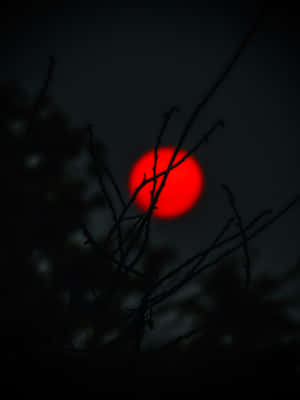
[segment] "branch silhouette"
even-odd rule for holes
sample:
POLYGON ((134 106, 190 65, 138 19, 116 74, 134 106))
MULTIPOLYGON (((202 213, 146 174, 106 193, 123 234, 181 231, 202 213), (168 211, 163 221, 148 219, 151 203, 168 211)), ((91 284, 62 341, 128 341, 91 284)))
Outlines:
POLYGON ((224 189, 228 196, 230 204, 234 212, 235 216, 237 220, 237 224, 240 230, 242 239, 243 239, 243 248, 245 255, 246 263, 245 267, 246 273, 246 285, 247 289, 249 288, 250 280, 250 261, 248 248, 247 239, 242 220, 237 208, 235 198, 231 190, 228 185, 224 184, 221 184, 222 188, 224 189))
MULTIPOLYGON (((91 245, 99 260, 109 262, 112 270, 108 275, 109 284, 100 294, 94 289, 95 300, 94 307, 97 311, 93 321, 97 333, 104 331, 101 318, 111 313, 113 319, 113 302, 118 302, 119 289, 125 279, 131 289, 135 286, 143 289, 138 304, 132 308, 119 330, 117 337, 102 346, 98 344, 95 336, 92 349, 126 342, 129 337, 133 343, 134 354, 140 354, 146 333, 157 325, 154 320, 154 311, 161 305, 205 271, 219 264, 227 257, 240 249, 244 250, 246 277, 246 289, 248 289, 252 278, 250 266, 249 242, 275 223, 294 207, 299 204, 300 196, 296 195, 283 207, 275 213, 269 208, 258 213, 246 224, 237 208, 235 196, 227 183, 222 185, 233 211, 234 216, 227 217, 212 241, 207 247, 197 252, 161 276, 148 278, 148 271, 141 271, 141 260, 149 245, 153 213, 171 171, 176 168, 203 145, 208 144, 212 136, 225 126, 223 119, 219 118, 211 126, 179 161, 174 162, 178 153, 200 114, 224 82, 249 44, 264 18, 267 9, 264 5, 255 22, 204 97, 191 112, 180 135, 168 166, 164 171, 157 173, 157 166, 159 158, 159 150, 163 138, 167 131, 171 118, 181 109, 177 106, 173 106, 163 114, 161 127, 156 139, 154 150, 153 176, 143 178, 128 202, 124 200, 120 188, 109 167, 96 155, 93 127, 91 123, 87 125, 88 140, 88 149, 100 188, 112 217, 112 225, 104 239, 100 241, 90 232, 82 216, 80 227, 86 239, 85 244, 91 245), (134 203, 140 191, 147 186, 149 188, 150 204, 146 212, 135 215, 128 215, 130 208, 134 203), (111 196, 105 178, 107 178, 118 198, 121 208, 120 213, 111 196), (129 230, 125 235, 124 221, 132 223, 129 230), (239 232, 229 233, 235 221, 239 232), (114 233, 117 237, 116 248, 110 249, 114 243, 114 233), (130 259, 135 247, 139 247, 137 253, 130 259), (159 185, 157 181, 162 177, 159 185)), ((53 77, 55 61, 51 56, 45 82, 32 109, 25 134, 26 138, 32 136, 33 128, 53 77)), ((199 329, 194 329, 167 344, 171 346, 199 333, 199 329)), ((76 287, 79 293, 74 301, 80 300, 83 295, 81 289, 76 287)), ((158 271, 162 265, 158 262, 158 271)))
MULTIPOLYGON (((101 248, 104 251, 114 232, 118 231, 118 247, 114 253, 120 253, 120 263, 118 268, 124 268, 128 273, 135 267, 143 255, 149 239, 151 219, 159 197, 165 185, 171 170, 177 167, 204 144, 208 142, 213 133, 220 127, 224 127, 224 121, 221 119, 214 123, 210 129, 202 135, 200 139, 185 156, 175 163, 175 158, 199 115, 224 82, 256 33, 266 14, 266 5, 264 4, 257 17, 228 63, 212 85, 200 103, 194 108, 183 129, 168 166, 164 171, 157 173, 158 150, 172 115, 180 109, 174 105, 170 110, 163 114, 163 122, 162 127, 157 137, 154 149, 153 177, 145 176, 127 203, 123 204, 123 208, 118 218, 114 212, 114 223, 109 231, 101 248), (123 221, 127 218, 126 214, 135 200, 139 192, 152 182, 152 188, 150 192, 150 202, 147 212, 137 217, 130 234, 126 239, 130 241, 125 252, 121 250, 123 243, 120 234, 120 228, 123 221), (144 239, 138 253, 130 263, 126 264, 128 257, 137 237, 142 235, 144 229, 144 239), (157 188, 157 181, 158 177, 163 177, 160 184, 157 188)), ((264 211, 257 216, 244 228, 242 219, 237 209, 233 194, 228 185, 222 184, 223 188, 227 194, 239 228, 239 233, 221 240, 234 221, 230 217, 210 246, 205 250, 196 254, 155 282, 146 292, 140 301, 140 305, 136 311, 136 322, 140 328, 139 332, 144 331, 145 315, 147 311, 152 310, 153 306, 160 303, 176 292, 203 271, 219 262, 226 256, 237 250, 242 246, 244 250, 246 261, 246 287, 248 288, 250 281, 250 262, 247 242, 262 230, 262 226, 267 227, 271 222, 261 226, 247 236, 246 232, 271 211, 264 211), (242 242, 225 251, 212 262, 206 264, 200 268, 207 256, 215 252, 219 247, 241 237, 242 242), (193 262, 194 264, 191 269, 186 272, 185 276, 169 289, 158 295, 153 295, 164 283, 177 276, 183 270, 188 268, 193 262)), ((283 213, 279 211, 273 222, 283 213)), ((140 341, 143 335, 139 335, 140 341)), ((140 344, 136 347, 140 349, 140 344)), ((291 203, 294 205, 297 201, 291 203)))

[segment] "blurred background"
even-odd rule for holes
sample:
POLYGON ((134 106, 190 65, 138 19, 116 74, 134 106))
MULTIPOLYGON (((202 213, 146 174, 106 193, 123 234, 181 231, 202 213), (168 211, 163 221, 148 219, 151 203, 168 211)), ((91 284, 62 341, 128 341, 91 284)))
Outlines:
MULTIPOLYGON (((112 224, 111 214, 95 178, 87 147, 86 123, 93 123, 99 160, 105 161, 115 176, 124 197, 128 200, 127 179, 131 166, 140 155, 153 146, 160 127, 162 114, 173 105, 179 105, 183 110, 175 115, 162 143, 176 145, 182 128, 190 113, 227 63, 257 15, 257 2, 224 2, 215 0, 193 7, 174 4, 172 8, 148 6, 138 7, 106 6, 87 1, 83 4, 65 1, 58 5, 33 3, 32 8, 7 7, 2 15, 1 30, 1 136, 4 141, 2 163, 5 174, 3 192, 11 211, 5 217, 7 229, 2 283, 5 300, 2 304, 3 338, 11 344, 12 353, 35 347, 59 349, 96 349, 118 335, 120 327, 127 321, 128 313, 152 281, 210 243, 232 211, 220 186, 224 182, 232 188, 240 211, 247 222, 265 208, 279 209, 299 191, 299 42, 295 27, 297 20, 292 8, 270 8, 265 20, 229 76, 199 118, 183 147, 188 150, 217 119, 224 118, 225 128, 214 135, 208 145, 200 148, 195 155, 203 168, 206 180, 206 191, 192 211, 178 220, 153 220, 150 240, 138 268, 146 274, 145 279, 123 277, 119 283, 118 294, 107 311, 101 309, 102 294, 113 278, 113 265, 107 259, 96 254, 90 245, 84 245, 85 238, 80 228, 81 223, 85 222, 97 240, 102 241, 112 224), (24 135, 35 101, 46 75, 49 55, 55 56, 56 66, 48 95, 43 101, 33 128, 33 140, 29 142, 24 135)), ((155 329, 147 333, 144 344, 146 349, 163 344, 192 329, 200 331, 194 342, 202 352, 221 347, 257 348, 275 343, 297 342, 299 319, 299 224, 300 210, 298 205, 253 241, 250 246, 254 288, 246 300, 242 290, 244 279, 242 250, 200 276, 154 311, 155 329)), ((190 341, 182 341, 180 347, 188 346, 190 341)), ((131 214, 138 212, 133 206, 131 214)))

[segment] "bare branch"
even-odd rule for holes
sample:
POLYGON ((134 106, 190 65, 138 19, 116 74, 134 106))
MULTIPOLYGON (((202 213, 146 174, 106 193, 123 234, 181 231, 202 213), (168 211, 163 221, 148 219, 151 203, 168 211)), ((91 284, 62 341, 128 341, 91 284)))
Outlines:
MULTIPOLYGON (((167 170, 162 173, 157 175, 149 180, 145 179, 137 189, 125 208, 123 209, 123 213, 121 213, 119 220, 123 220, 122 219, 130 206, 134 201, 139 191, 148 183, 162 175, 166 175, 169 170, 179 165, 179 163, 172 165, 174 160, 188 133, 194 124, 200 112, 206 105, 216 92, 225 80, 232 69, 256 32, 265 15, 267 7, 264 3, 254 23, 250 28, 248 32, 241 42, 239 46, 228 64, 212 86, 211 87, 203 99, 195 108, 187 122, 180 138, 178 142, 168 167, 167 170)), ((203 141, 208 141, 208 134, 203 135, 203 141)), ((117 228, 114 226, 108 235, 108 239, 113 231, 117 228)), ((212 130, 213 130, 217 127, 213 127, 212 130)), ((197 149, 199 146, 197 144, 197 149)))
MULTIPOLYGON (((153 171, 153 186, 150 192, 150 204, 147 212, 144 217, 139 221, 140 225, 137 232, 136 231, 135 237, 140 234, 145 224, 146 224, 145 229, 144 239, 142 244, 140 250, 132 262, 128 266, 129 269, 134 267, 144 253, 147 242, 148 243, 150 232, 150 228, 151 220, 153 212, 157 208, 156 204, 159 196, 155 197, 155 193, 157 184, 156 167, 157 169, 158 153, 159 147, 161 143, 162 138, 166 131, 169 122, 172 116, 175 112, 179 112, 179 106, 172 106, 167 112, 163 114, 163 123, 161 129, 157 138, 154 150, 154 164, 152 169, 153 171)), ((133 240, 128 244, 127 252, 129 252, 133 245, 135 240, 133 240)))
MULTIPOLYGON (((101 248, 99 243, 95 240, 84 223, 81 223, 81 228, 87 239, 84 243, 85 244, 91 244, 99 255, 108 259, 113 263, 117 265, 119 265, 120 261, 112 256, 112 255, 107 253, 106 251, 101 248)), ((143 279, 144 275, 144 274, 132 268, 131 268, 129 272, 143 279)), ((126 266, 124 267, 129 270, 126 266)))
MULTIPOLYGON (((158 156, 157 153, 162 138, 166 131, 169 122, 171 118, 175 112, 179 112, 180 110, 178 106, 172 106, 169 110, 163 114, 163 123, 158 136, 156 140, 154 161, 153 174, 153 178, 147 180, 144 173, 144 179, 141 184, 136 190, 132 197, 124 208, 119 218, 118 223, 121 223, 127 211, 131 205, 134 201, 140 190, 147 184, 154 181, 153 188, 151 192, 151 197, 150 206, 148 211, 146 215, 144 214, 139 221, 135 224, 134 229, 140 222, 141 224, 139 231, 143 228, 145 222, 148 218, 146 216, 151 214, 151 216, 156 204, 153 204, 153 208, 151 207, 154 200, 153 198, 155 191, 158 175, 154 172, 156 171, 157 161, 158 156)), ((117 226, 113 226, 107 236, 106 240, 106 244, 107 244, 115 230, 117 226)))
POLYGON ((185 138, 190 130, 194 124, 200 112, 208 103, 215 94, 219 88, 224 82, 233 68, 253 37, 256 33, 262 21, 265 16, 267 8, 265 3, 261 8, 256 19, 254 23, 250 28, 245 36, 242 40, 239 46, 233 55, 231 59, 219 76, 213 84, 208 91, 206 95, 203 99, 195 108, 185 126, 183 133, 177 147, 179 147, 182 145, 185 138))
MULTIPOLYGON (((106 246, 115 230, 117 229, 117 224, 120 224, 129 208, 134 202, 138 194, 142 189, 146 185, 150 183, 156 179, 162 176, 164 177, 163 181, 161 182, 160 187, 157 191, 156 197, 158 198, 161 191, 165 183, 167 177, 171 170, 175 168, 181 164, 186 159, 193 153, 190 151, 178 161, 174 164, 172 164, 175 158, 174 156, 175 152, 174 152, 169 164, 167 168, 163 171, 148 179, 144 175, 144 178, 140 185, 138 186, 128 202, 126 206, 121 213, 116 224, 111 228, 106 238, 104 246, 106 246)), ((224 125, 223 121, 217 121, 208 131, 203 134, 200 140, 197 144, 197 149, 202 144, 206 143, 210 135, 219 127, 224 125)), ((150 214, 151 210, 155 205, 151 203, 147 212, 150 214)))
POLYGON ((245 256, 246 262, 245 266, 246 274, 246 286, 247 290, 249 288, 250 280, 250 259, 249 255, 247 239, 243 224, 243 222, 240 214, 238 211, 235 198, 231 190, 228 185, 222 183, 222 187, 225 191, 228 197, 229 201, 234 213, 237 220, 237 224, 240 231, 243 242, 243 248, 245 256))
POLYGON ((102 166, 103 169, 105 173, 106 173, 110 180, 116 192, 123 207, 125 207, 126 203, 119 188, 113 175, 109 168, 105 165, 103 160, 101 160, 102 166))
MULTIPOLYGON (((168 112, 164 114, 164 123, 157 139, 154 151, 154 157, 153 176, 147 179, 145 175, 141 183, 136 189, 127 204, 122 202, 123 208, 118 218, 113 211, 114 209, 111 205, 111 209, 114 217, 114 224, 108 233, 104 243, 104 249, 110 240, 113 233, 118 230, 118 250, 120 253, 120 264, 118 270, 119 272, 124 267, 130 270, 140 258, 144 251, 144 249, 149 237, 150 227, 150 221, 157 202, 161 192, 172 169, 177 167, 184 161, 204 143, 207 143, 210 136, 215 132, 217 128, 225 125, 222 120, 217 121, 200 139, 192 149, 179 161, 175 163, 175 159, 189 132, 193 126, 202 109, 206 106, 209 101, 223 83, 253 36, 257 30, 265 11, 264 7, 261 13, 254 24, 250 29, 227 65, 216 80, 200 103, 195 108, 188 119, 184 127, 167 168, 158 174, 156 170, 158 157, 158 150, 161 140, 173 112, 178 111, 175 107, 168 112), (146 214, 138 217, 134 225, 133 236, 125 252, 123 248, 125 241, 122 240, 120 227, 122 222, 130 218, 125 216, 129 208, 133 203, 141 189, 151 182, 153 182, 152 190, 150 192, 150 204, 146 214), (125 261, 130 250, 133 245, 136 235, 141 233, 145 227, 145 234, 143 244, 138 254, 132 262, 126 267, 125 266, 125 261), (157 179, 162 176, 162 181, 156 191, 157 179)), ((247 241, 253 237, 253 233, 247 237, 244 233, 248 230, 261 218, 267 214, 264 212, 244 228, 240 222, 240 232, 236 234, 221 240, 231 225, 233 218, 230 218, 212 243, 206 250, 191 257, 182 264, 156 282, 145 294, 141 300, 140 305, 137 309, 135 321, 137 330, 137 348, 139 351, 144 333, 145 323, 145 315, 148 309, 152 311, 152 307, 176 292, 184 285, 202 271, 215 263, 241 246, 247 244, 247 241), (170 289, 156 296, 150 297, 151 294, 163 283, 167 281, 195 261, 195 265, 187 272, 184 278, 170 289), (214 251, 222 245, 241 236, 243 237, 242 243, 224 252, 211 263, 208 263, 199 268, 198 267, 207 257, 210 253, 214 251)), ((116 289, 111 288, 110 293, 116 289)), ((257 228, 254 233, 259 232, 257 228)), ((235 213, 238 219, 239 214, 235 213)))
MULTIPOLYGON (((177 267, 168 273, 157 282, 155 288, 156 289, 165 281, 171 278, 177 274, 193 262, 200 258, 200 260, 195 264, 194 269, 203 261, 203 257, 207 255, 209 248, 196 253, 190 257, 177 267)), ((219 236, 219 240, 215 242, 214 246, 209 250, 211 251, 216 250, 221 247, 227 244, 236 239, 241 235, 238 233, 230 236, 222 240, 219 236)), ((268 209, 263 211, 258 215, 254 217, 252 221, 246 225, 246 230, 250 230, 257 222, 267 215, 269 215, 273 211, 268 209)), ((222 229, 219 235, 222 235, 223 229, 227 229, 227 223, 231 222, 234 219, 230 218, 222 229)), ((154 292, 154 287, 153 290, 154 292)))
POLYGON ((116 210, 110 197, 108 193, 102 177, 102 173, 98 170, 97 159, 94 149, 93 132, 91 123, 87 127, 89 135, 89 151, 93 161, 95 172, 99 182, 100 188, 102 189, 103 193, 111 211, 114 222, 117 224, 118 242, 118 246, 120 254, 121 259, 118 268, 121 269, 122 265, 125 261, 122 242, 122 234, 121 225, 117 223, 118 219, 116 210))
MULTIPOLYGON (((152 293, 160 286, 165 282, 176 275, 194 261, 199 258, 199 253, 195 253, 197 254, 189 258, 181 264, 176 268, 172 270, 164 276, 157 281, 148 291, 147 294, 149 295, 152 293)), ((226 232, 230 227, 234 219, 233 218, 229 218, 221 229, 212 243, 206 250, 201 252, 200 255, 202 259, 206 258, 206 257, 210 252, 216 248, 216 246, 220 240, 226 232)))
MULTIPOLYGON (((220 255, 212 261, 206 264, 192 274, 190 274, 180 282, 170 289, 162 294, 149 299, 149 305, 153 306, 159 303, 178 291, 178 290, 188 282, 193 279, 199 274, 210 267, 215 265, 221 261, 225 257, 233 253, 237 250, 243 247, 243 240, 236 245, 225 251, 220 255)), ((297 204, 300 200, 300 196, 298 194, 292 201, 275 215, 266 222, 259 227, 255 229, 252 233, 247 236, 247 241, 251 240, 264 230, 275 222, 282 216, 292 207, 297 204)), ((247 229, 245 227, 245 232, 247 229)), ((240 236, 240 234, 237 235, 240 236)))

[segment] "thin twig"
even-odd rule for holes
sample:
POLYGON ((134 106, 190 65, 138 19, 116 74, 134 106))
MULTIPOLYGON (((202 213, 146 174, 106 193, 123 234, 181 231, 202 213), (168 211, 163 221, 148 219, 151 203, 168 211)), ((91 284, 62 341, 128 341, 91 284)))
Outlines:
MULTIPOLYGON (((188 267, 196 259, 194 255, 188 259, 173 270, 168 273, 163 277, 156 282, 147 292, 148 297, 160 286, 165 282, 176 275, 182 270, 188 267)), ((201 253, 201 257, 200 262, 203 262, 207 257, 216 247, 222 238, 232 225, 234 218, 230 217, 226 222, 210 245, 205 251, 201 253)), ((196 267, 194 266, 191 271, 188 271, 188 276, 194 273, 196 267)), ((158 297, 163 295, 161 294, 152 298, 152 299, 156 299, 158 297)), ((199 258, 198 254, 196 258, 199 258)))
POLYGON ((252 38, 256 33, 260 24, 265 16, 267 8, 265 3, 261 8, 256 19, 254 23, 250 28, 233 55, 231 59, 219 76, 210 88, 205 96, 199 104, 195 108, 187 122, 184 129, 183 134, 178 145, 180 147, 188 133, 192 127, 201 110, 206 106, 211 99, 216 93, 219 88, 224 82, 242 54, 249 44, 252 38))
POLYGON ((28 121, 27 127, 25 133, 25 138, 28 140, 32 135, 32 130, 38 114, 43 104, 43 101, 47 94, 49 87, 50 83, 53 79, 53 74, 55 66, 55 60, 54 56, 49 56, 49 62, 48 66, 47 73, 44 83, 33 105, 31 114, 28 121))
POLYGON ((101 160, 102 167, 104 171, 109 178, 116 192, 123 207, 125 207, 126 203, 124 199, 116 181, 110 169, 105 165, 103 160, 101 160))
MULTIPOLYGON (((138 219, 139 223, 139 231, 146 223, 146 238, 150 224, 149 220, 153 212, 160 194, 164 186, 169 173, 172 169, 176 167, 187 158, 187 154, 179 162, 175 163, 175 159, 179 150, 188 134, 188 133, 193 126, 200 112, 206 105, 222 84, 228 75, 257 29, 263 13, 262 12, 254 24, 250 29, 231 59, 223 71, 208 91, 206 95, 200 103, 195 108, 191 114, 185 126, 176 146, 168 166, 165 171, 159 174, 155 174, 156 170, 154 165, 153 172, 153 177, 146 179, 145 175, 141 183, 136 189, 131 198, 125 206, 106 237, 105 245, 107 244, 115 230, 118 229, 125 217, 126 213, 135 200, 139 192, 144 186, 153 181, 153 187, 151 193, 151 200, 149 208, 145 216, 138 219), (156 193, 155 192, 157 179, 163 175, 162 181, 156 193)), ((156 304, 175 292, 190 279, 197 275, 205 266, 197 270, 195 265, 192 270, 193 273, 189 273, 184 280, 168 291, 163 293, 163 295, 155 296, 151 299, 149 297, 150 293, 153 293, 153 287, 146 293, 141 302, 136 315, 139 321, 143 320, 143 325, 146 310, 152 308, 156 304)), ((207 142, 210 135, 215 131, 217 127, 224 125, 223 121, 218 121, 206 134, 202 136, 200 140, 189 153, 188 156, 193 152, 198 149, 201 144, 207 142)), ((200 262, 202 262, 209 253, 208 249, 202 253, 200 262)), ((221 242, 219 237, 219 242, 215 242, 210 251, 215 250, 217 246, 221 246, 221 242)), ((157 152, 155 158, 157 163, 157 152)), ((241 232, 236 236, 240 237, 241 232)), ((139 338, 137 343, 140 343, 139 338)), ((160 138, 157 139, 159 143, 160 138)), ((159 280, 160 284, 163 282, 159 280)))
POLYGON ((126 251, 129 252, 133 245, 135 241, 135 237, 140 234, 145 224, 145 230, 144 239, 140 249, 133 261, 129 264, 128 268, 131 269, 140 259, 144 253, 147 244, 149 240, 150 232, 150 226, 153 212, 157 208, 156 204, 158 200, 158 196, 155 196, 155 194, 157 183, 157 178, 156 174, 158 158, 158 153, 161 142, 173 114, 180 111, 178 106, 172 106, 168 111, 163 114, 163 122, 159 134, 156 139, 156 142, 154 150, 154 164, 152 169, 153 171, 153 186, 150 192, 150 204, 146 214, 145 214, 143 219, 141 218, 139 227, 133 238, 129 244, 126 251))
MULTIPOLYGON (((104 257, 108 259, 113 263, 117 265, 119 265, 120 261, 109 254, 101 248, 100 249, 100 244, 94 239, 92 235, 89 231, 87 227, 84 223, 81 223, 81 228, 83 232, 86 237, 86 242, 85 240, 84 244, 91 244, 95 249, 98 254, 102 257, 104 257)), ((131 268, 129 272, 141 278, 145 277, 143 276, 145 275, 141 272, 135 269, 131 268)), ((125 268, 129 270, 126 266, 125 264, 125 268)))
MULTIPOLYGON (((129 208, 134 202, 138 194, 143 188, 146 185, 152 182, 156 179, 162 176, 165 178, 161 183, 160 187, 157 191, 157 199, 165 183, 166 177, 167 177, 171 170, 179 166, 186 158, 192 154, 191 150, 188 153, 184 155, 181 159, 174 164, 171 164, 173 156, 167 168, 153 177, 149 178, 144 177, 141 183, 135 190, 135 191, 127 203, 126 206, 121 213, 116 224, 112 226, 112 227, 107 235, 104 246, 106 246, 115 230, 117 229, 117 224, 120 224, 129 208)), ((218 121, 206 132, 202 136, 200 140, 197 144, 197 148, 202 144, 207 142, 209 136, 220 126, 224 126, 223 121, 218 121)), ((150 213, 152 209, 151 206, 155 207, 151 203, 148 212, 150 213)))
MULTIPOLYGON (((174 277, 177 274, 189 265, 200 258, 200 262, 202 262, 202 258, 207 255, 208 249, 199 251, 184 261, 184 262, 177 267, 172 270, 160 279, 155 285, 155 290, 167 280, 174 277)), ((215 250, 227 244, 236 239, 240 236, 240 233, 237 233, 215 243, 214 247, 210 249, 210 251, 215 250)), ((261 212, 260 214, 253 218, 253 220, 247 224, 245 229, 250 230, 259 220, 273 212, 269 209, 261 212)), ((195 264, 194 268, 199 265, 195 264)), ((231 217, 228 222, 232 220, 231 217)), ((226 226, 228 224, 225 224, 225 228, 226 226)), ((153 289, 154 291, 154 286, 153 289)))
POLYGON ((87 127, 89 135, 89 151, 91 155, 93 161, 95 172, 99 182, 100 188, 102 189, 103 193, 111 211, 114 222, 117 226, 118 240, 118 246, 120 254, 120 261, 118 266, 118 270, 122 268, 122 266, 125 262, 124 252, 122 243, 123 239, 122 238, 122 234, 121 225, 117 223, 118 219, 117 212, 107 190, 102 177, 102 173, 98 169, 97 162, 97 158, 94 149, 93 132, 91 123, 87 127))
MULTIPOLYGON (((149 208, 147 215, 147 219, 145 219, 146 223, 146 231, 144 241, 138 254, 134 259, 129 265, 129 268, 132 268, 138 261, 142 255, 144 251, 145 246, 148 241, 149 236, 150 232, 150 221, 152 214, 153 210, 157 209, 156 204, 158 199, 158 195, 155 200, 154 196, 156 185, 157 180, 156 169, 157 160, 158 156, 157 154, 158 148, 160 141, 160 136, 155 147, 155 152, 153 172, 154 183, 153 188, 150 192, 151 196, 151 200, 149 208)), ((194 146, 192 151, 190 151, 182 157, 180 161, 175 164, 170 166, 170 170, 178 166, 204 143, 208 143, 208 137, 215 131, 217 127, 222 126, 223 128, 224 124, 223 121, 219 121, 214 124, 210 130, 205 133, 197 144, 194 146)), ((139 228, 139 232, 142 229, 143 225, 142 223, 139 228)))
MULTIPOLYGON (((121 340, 124 335, 124 332, 128 332, 132 324, 135 319, 134 314, 137 314, 141 306, 143 305, 144 310, 146 303, 150 309, 152 308, 156 301, 161 298, 162 295, 165 295, 165 292, 157 296, 152 297, 150 304, 149 296, 165 281, 181 271, 185 267, 195 261, 200 257, 202 257, 207 253, 207 249, 197 253, 178 266, 178 267, 171 271, 156 282, 146 293, 141 300, 140 306, 139 306, 132 311, 132 319, 124 329, 120 332, 119 336, 112 341, 113 344, 121 340)), ((256 216, 246 225, 245 230, 251 230, 255 225, 259 221, 266 216, 272 213, 272 209, 266 209, 261 212, 256 216)), ((240 232, 228 237, 220 241, 215 245, 215 249, 216 249, 236 239, 240 236, 240 232)), ((195 270, 196 264, 193 269, 195 270)), ((232 219, 230 217, 230 222, 232 219)), ((221 234, 223 230, 219 233, 221 234)))
POLYGON ((246 274, 246 286, 247 290, 249 288, 250 280, 250 260, 248 246, 247 239, 241 215, 238 211, 236 204, 236 201, 232 191, 231 190, 228 185, 224 184, 220 185, 225 191, 228 197, 229 201, 234 213, 237 220, 237 225, 240 231, 243 242, 243 248, 245 256, 246 262, 245 266, 246 274))
MULTIPOLYGON (((203 271, 219 263, 227 256, 232 254, 243 246, 242 240, 240 243, 228 249, 217 257, 212 261, 206 264, 199 269, 194 271, 194 273, 185 278, 185 280, 176 285, 168 291, 160 295, 150 298, 149 295, 153 290, 147 292, 143 297, 139 306, 136 310, 136 317, 132 319, 134 321, 141 312, 142 309, 145 316, 147 309, 152 309, 156 305, 160 303, 168 297, 169 297, 176 292, 189 281, 193 279, 203 271)), ((300 195, 296 195, 290 202, 267 221, 253 231, 247 238, 248 241, 252 239, 265 229, 270 226, 285 214, 295 205, 300 202, 300 195)), ((265 216, 270 214, 273 210, 268 209, 263 211, 258 215, 245 227, 245 231, 249 230, 261 219, 265 216)), ((216 248, 240 236, 240 232, 225 239, 217 244, 216 248)), ((120 332, 118 338, 114 339, 113 344, 121 340, 124 335, 120 332)), ((123 333, 129 330, 132 325, 131 321, 123 333)), ((203 251, 200 255, 204 255, 203 251)))
MULTIPOLYGON (((157 281, 153 287, 149 290, 152 292, 155 290, 165 282, 176 275, 188 266, 194 262, 196 262, 193 268, 193 271, 207 256, 211 252, 238 238, 240 235, 240 233, 234 234, 222 240, 221 239, 230 226, 233 221, 232 217, 227 220, 224 226, 218 234, 216 238, 213 242, 211 246, 206 249, 196 253, 192 256, 187 259, 177 267, 173 269, 157 281)), ((245 230, 250 230, 259 220, 273 212, 269 209, 263 211, 247 224, 245 230)))
MULTIPOLYGON (((175 293, 183 286, 188 282, 193 279, 202 272, 210 267, 215 265, 219 263, 222 259, 233 253, 237 250, 243 247, 243 240, 236 245, 227 250, 222 253, 212 261, 206 264, 187 277, 170 289, 162 294, 149 299, 149 305, 153 307, 159 303, 175 293)), ((300 196, 298 194, 288 205, 281 210, 274 216, 267 221, 259 227, 255 229, 252 233, 247 236, 247 241, 248 241, 254 238, 260 233, 266 229, 267 227, 271 225, 288 211, 292 207, 297 204, 300 200, 300 196)), ((247 228, 244 229, 247 231, 247 228)))

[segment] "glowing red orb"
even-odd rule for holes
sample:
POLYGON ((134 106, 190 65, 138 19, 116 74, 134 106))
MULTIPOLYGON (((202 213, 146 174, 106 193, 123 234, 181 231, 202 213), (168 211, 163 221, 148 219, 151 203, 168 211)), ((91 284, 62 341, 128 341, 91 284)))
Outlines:
MULTIPOLYGON (((190 155, 180 164, 170 171, 156 204, 157 209, 153 212, 152 217, 168 219, 179 217, 191 209, 195 204, 203 192, 204 186, 204 176, 201 168, 194 156, 190 155)), ((130 171, 129 175, 128 184, 130 195, 132 196, 137 188, 142 182, 145 174, 147 179, 153 177, 154 155, 154 149, 147 152, 136 161, 130 171)), ((157 174, 167 169, 169 163, 174 152, 174 147, 168 146, 163 146, 158 149, 158 156, 156 170, 157 174)), ((144 212, 148 210, 150 204, 151 198, 150 192, 153 188, 153 181, 146 184, 139 192, 135 200, 135 204, 144 212)), ((176 156, 173 165, 182 159, 188 153, 184 150, 180 150, 176 156)), ((164 176, 162 174, 157 180, 155 192, 156 193, 164 176)))

